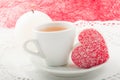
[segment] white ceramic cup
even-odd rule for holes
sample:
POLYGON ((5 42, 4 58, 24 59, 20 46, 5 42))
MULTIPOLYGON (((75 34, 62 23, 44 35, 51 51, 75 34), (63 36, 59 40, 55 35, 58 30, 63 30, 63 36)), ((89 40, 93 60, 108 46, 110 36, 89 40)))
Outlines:
POLYGON ((75 25, 73 23, 65 21, 55 21, 41 25, 37 27, 33 30, 35 34, 36 38, 35 40, 29 40, 24 43, 24 49, 30 53, 34 55, 42 57, 46 62, 48 66, 59 66, 66 65, 68 61, 69 55, 73 47, 75 36, 75 25), (59 31, 48 32, 40 31, 40 29, 43 29, 47 27, 48 27, 52 26, 50 27, 54 26, 59 27, 57 26, 66 27, 67 29, 59 31), (31 42, 35 43, 36 46, 38 50, 37 52, 35 51, 30 50, 28 47, 30 47, 27 45, 31 42))

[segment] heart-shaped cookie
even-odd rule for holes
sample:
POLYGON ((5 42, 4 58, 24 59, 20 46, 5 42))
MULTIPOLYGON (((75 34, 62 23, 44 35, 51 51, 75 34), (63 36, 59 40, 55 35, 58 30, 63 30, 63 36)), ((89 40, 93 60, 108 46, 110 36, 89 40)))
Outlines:
POLYGON ((80 45, 75 48, 74 49, 72 52, 72 56, 71 54, 72 60, 74 63, 75 64, 79 67, 82 68, 89 68, 94 66, 99 65, 107 61, 109 57, 108 50, 107 46, 106 45, 105 41, 103 37, 97 30, 93 29, 86 29, 82 31, 79 35, 78 40, 80 41, 80 45))

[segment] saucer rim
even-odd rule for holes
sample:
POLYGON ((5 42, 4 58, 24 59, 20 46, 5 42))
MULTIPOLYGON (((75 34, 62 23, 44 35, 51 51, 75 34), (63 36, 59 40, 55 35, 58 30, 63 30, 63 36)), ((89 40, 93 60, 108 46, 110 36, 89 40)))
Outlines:
MULTIPOLYGON (((63 71, 62 69, 62 71, 55 69, 56 70, 45 67, 41 67, 41 70, 51 73, 52 73, 56 74, 54 73, 59 74, 81 74, 93 71, 98 69, 104 66, 108 63, 108 59, 107 61, 99 65, 92 67, 88 69, 80 68, 80 70, 70 71, 63 71), (81 71, 81 69, 82 69, 82 70, 81 71)), ((43 63, 43 65, 44 65, 44 64, 43 63)))

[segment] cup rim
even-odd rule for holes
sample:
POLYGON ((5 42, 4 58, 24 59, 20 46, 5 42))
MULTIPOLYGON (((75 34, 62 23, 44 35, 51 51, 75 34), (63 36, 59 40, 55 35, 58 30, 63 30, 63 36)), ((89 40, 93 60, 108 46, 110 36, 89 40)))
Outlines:
POLYGON ((45 23, 38 26, 33 29, 34 32, 41 33, 50 33, 48 34, 57 33, 65 32, 75 29, 75 27, 74 23, 66 21, 53 21, 51 22, 45 23), (69 27, 67 26, 64 27, 68 27, 68 29, 57 31, 45 32, 47 31, 40 31, 38 30, 43 28, 41 26, 54 25, 56 24, 61 24, 65 25, 63 24, 69 25, 69 27))

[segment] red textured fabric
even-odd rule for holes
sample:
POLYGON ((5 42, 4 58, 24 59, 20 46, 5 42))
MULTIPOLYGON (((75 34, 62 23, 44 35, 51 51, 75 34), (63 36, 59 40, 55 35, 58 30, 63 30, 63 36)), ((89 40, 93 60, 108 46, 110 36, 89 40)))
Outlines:
POLYGON ((99 65, 107 61, 109 57, 108 52, 108 50, 103 37, 102 36, 99 32, 93 29, 87 29, 83 31, 82 31, 79 36, 78 38, 81 44, 82 45, 77 46, 72 52, 72 60, 78 67, 83 68, 90 68, 94 66, 99 65))
POLYGON ((120 20, 120 0, 0 0, 0 26, 7 27, 14 27, 17 20, 22 14, 33 9, 35 10, 39 10, 47 14, 54 20, 64 20, 74 22, 78 20, 96 20, 103 20, 101 21, 110 20, 120 20))

